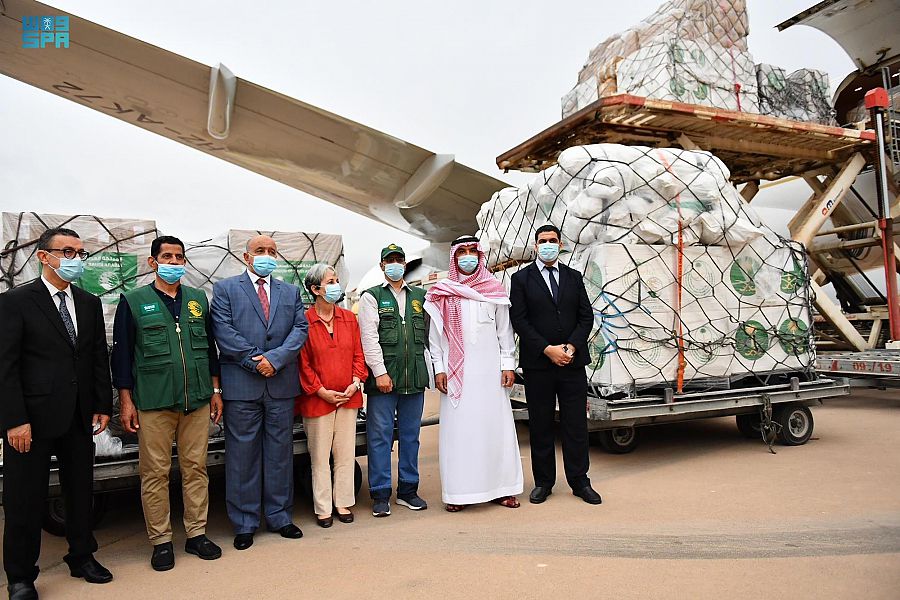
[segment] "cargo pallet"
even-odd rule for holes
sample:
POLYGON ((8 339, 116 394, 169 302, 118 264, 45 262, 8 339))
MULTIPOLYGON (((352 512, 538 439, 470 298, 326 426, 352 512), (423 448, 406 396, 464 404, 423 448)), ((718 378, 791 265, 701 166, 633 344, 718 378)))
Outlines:
MULTIPOLYGON (((770 445, 776 440, 785 445, 801 445, 806 443, 813 434, 814 421, 809 407, 829 398, 850 395, 850 384, 846 378, 821 378, 811 381, 802 381, 794 375, 785 383, 745 388, 677 394, 671 389, 665 389, 661 395, 641 395, 618 399, 608 399, 591 390, 587 398, 588 427, 592 437, 608 451, 615 454, 629 453, 637 447, 640 427, 707 418, 735 416, 739 431, 746 437, 762 439, 770 445)), ((511 397, 515 420, 524 420, 528 418, 523 384, 516 384, 511 397)))
POLYGON ((900 388, 900 350, 871 350, 862 352, 846 352, 824 353, 818 355, 816 361, 817 370, 830 376, 841 376, 850 378, 851 382, 854 386, 871 387, 882 389, 891 388, 900 388))

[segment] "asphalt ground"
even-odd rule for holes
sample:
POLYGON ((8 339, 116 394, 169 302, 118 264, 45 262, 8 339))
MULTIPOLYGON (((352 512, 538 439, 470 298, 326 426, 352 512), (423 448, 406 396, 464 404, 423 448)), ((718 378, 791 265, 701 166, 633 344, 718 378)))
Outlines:
MULTIPOLYGON (((393 504, 390 518, 373 519, 365 485, 360 494, 355 523, 317 528, 308 499, 298 498, 294 516, 306 534, 302 540, 286 540, 267 532, 258 533, 253 547, 240 553, 231 547, 232 533, 225 513, 223 481, 212 481, 209 535, 224 548, 223 558, 207 562, 182 552, 184 538, 176 490, 173 503, 177 563, 173 571, 153 572, 137 491, 116 494, 96 534, 101 547, 96 557, 116 575, 112 584, 94 586, 70 577, 64 562, 65 540, 45 534, 37 586, 42 598, 146 599, 207 598, 719 598, 900 598, 900 392, 856 389, 853 394, 814 408, 815 437, 803 447, 779 447, 771 455, 761 441, 742 439, 730 417, 644 429, 640 445, 632 454, 614 456, 592 447, 590 477, 605 502, 593 507, 573 496, 561 477, 547 503, 533 506, 526 501, 531 482, 527 426, 517 428, 526 479, 521 508, 513 510, 490 504, 474 506, 456 514, 446 513, 440 500, 437 427, 423 429, 420 457, 421 493, 431 506, 420 513, 393 504)), ((437 411, 437 398, 428 397, 426 414, 437 411)))

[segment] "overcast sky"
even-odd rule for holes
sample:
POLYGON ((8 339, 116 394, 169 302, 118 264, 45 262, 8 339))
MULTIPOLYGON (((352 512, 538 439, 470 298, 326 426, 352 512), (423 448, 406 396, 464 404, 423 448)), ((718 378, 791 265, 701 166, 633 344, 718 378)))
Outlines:
MULTIPOLYGON (((517 185, 525 180, 520 174, 504 175, 496 169, 495 157, 559 120, 559 98, 572 87, 590 49, 609 35, 629 27, 655 10, 660 0, 565 2, 458 0, 443 3, 345 0, 341 2, 282 0, 259 3, 190 0, 146 2, 56 0, 48 4, 211 66, 221 61, 240 77, 437 152, 455 154, 457 161, 517 185)), ((155 219, 160 230, 195 242, 234 228, 343 233, 352 284, 378 260, 376 253, 386 242, 395 241, 415 252, 427 243, 281 184, 28 85, 0 76, 0 209, 155 219)), ((778 33, 773 26, 816 3, 812 0, 749 0, 750 50, 756 62, 772 63, 790 70, 808 66, 829 72, 833 89, 854 66, 836 43, 816 30, 800 26, 778 33)))

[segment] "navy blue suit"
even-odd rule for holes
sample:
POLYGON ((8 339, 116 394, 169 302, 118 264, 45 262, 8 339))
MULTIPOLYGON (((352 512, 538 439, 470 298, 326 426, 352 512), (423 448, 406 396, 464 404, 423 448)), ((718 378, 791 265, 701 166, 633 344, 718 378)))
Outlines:
POLYGON ((292 523, 293 493, 293 400, 301 393, 298 362, 298 354, 307 337, 308 326, 299 287, 270 277, 269 318, 265 318, 254 275, 246 273, 223 280, 214 284, 211 311, 214 332, 220 355, 226 441, 226 496, 227 512, 237 534, 254 532, 260 526, 260 512, 262 508, 268 528, 275 530, 292 523), (258 373, 253 356, 264 355, 277 372, 273 377, 267 378, 258 373))

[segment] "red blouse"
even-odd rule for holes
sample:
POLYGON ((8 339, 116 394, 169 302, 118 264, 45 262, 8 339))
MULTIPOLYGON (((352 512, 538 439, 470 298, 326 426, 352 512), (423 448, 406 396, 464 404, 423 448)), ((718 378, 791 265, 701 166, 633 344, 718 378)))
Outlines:
MULTIPOLYGON (((299 357, 300 378, 303 394, 295 400, 295 413, 307 417, 325 416, 335 410, 336 406, 318 397, 316 393, 320 388, 342 392, 352 384, 354 375, 364 382, 368 376, 357 319, 353 313, 345 309, 335 306, 332 337, 313 306, 306 310, 306 316, 309 324, 307 341, 302 347, 299 357)), ((358 391, 340 408, 357 409, 363 406, 363 394, 358 391)))

